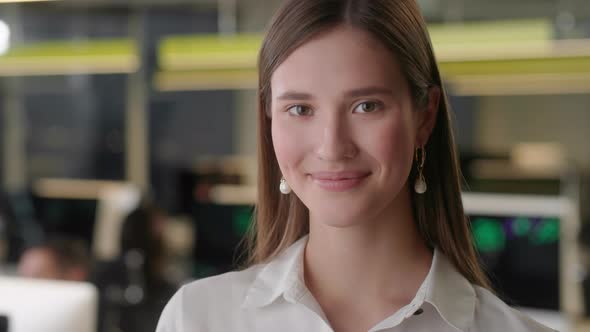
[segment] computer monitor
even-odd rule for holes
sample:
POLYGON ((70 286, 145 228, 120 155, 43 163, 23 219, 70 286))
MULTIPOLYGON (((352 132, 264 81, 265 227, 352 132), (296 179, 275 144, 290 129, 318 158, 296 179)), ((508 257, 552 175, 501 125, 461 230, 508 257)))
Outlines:
POLYGON ((226 272, 239 268, 243 258, 243 241, 249 226, 252 218, 253 206, 247 205, 224 205, 208 203, 209 204, 196 204, 193 211, 193 217, 195 221, 195 245, 193 251, 193 255, 195 266, 195 270, 193 274, 194 278, 201 278, 226 272))
POLYGON ((9 317, 0 315, 0 332, 9 332, 8 329, 8 318, 9 317))
POLYGON ((12 277, 0 277, 0 316, 7 317, 8 332, 62 332, 66 331, 87 332, 96 332, 98 291, 91 284, 74 282, 37 280, 12 277))
POLYGON ((92 242, 93 231, 95 220, 97 203, 97 199, 91 198, 55 197, 45 197, 33 195, 32 200, 35 213, 35 218, 38 222, 38 225, 44 234, 65 234, 82 239, 88 243, 92 242))
POLYGON ((561 331, 567 330, 568 324, 564 307, 564 299, 567 292, 563 285, 568 283, 563 281, 568 277, 565 272, 564 249, 567 245, 563 241, 564 232, 572 222, 572 208, 567 199, 557 196, 513 195, 501 194, 463 193, 464 209, 470 221, 474 241, 482 264, 497 294, 510 305, 517 307, 542 323, 561 331))

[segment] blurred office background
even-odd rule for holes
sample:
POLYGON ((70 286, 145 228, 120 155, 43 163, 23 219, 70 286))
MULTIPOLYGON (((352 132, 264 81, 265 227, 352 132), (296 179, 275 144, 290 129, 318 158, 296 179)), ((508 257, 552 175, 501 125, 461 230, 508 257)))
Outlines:
MULTIPOLYGON (((239 243, 249 225, 255 194, 256 172, 256 56, 265 26, 280 0, 66 0, 58 1, 0 1, 0 275, 24 275, 89 282, 97 289, 97 329, 102 332, 152 330, 162 307, 177 287, 188 281, 228 271, 239 266, 239 243), (59 271, 45 272, 52 259, 59 271)), ((579 323, 590 311, 590 288, 586 271, 590 266, 590 203, 590 2, 586 0, 418 0, 427 19, 455 117, 456 135, 465 180, 466 204, 478 250, 496 286, 507 301, 565 330, 583 329, 579 323)), ((10 316, 10 303, 0 306, 0 315, 10 316)))

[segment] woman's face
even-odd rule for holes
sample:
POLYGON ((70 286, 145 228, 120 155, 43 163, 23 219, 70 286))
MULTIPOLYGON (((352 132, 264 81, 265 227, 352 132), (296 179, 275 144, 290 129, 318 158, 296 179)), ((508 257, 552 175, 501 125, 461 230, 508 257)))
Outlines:
POLYGON ((406 184, 412 165, 414 150, 420 142, 417 136, 421 112, 414 112, 408 85, 393 54, 367 32, 350 27, 340 26, 316 37, 299 47, 276 69, 271 79, 272 103, 272 135, 274 148, 282 174, 294 192, 309 209, 311 218, 333 226, 353 225, 395 207, 396 196, 408 188, 406 184))

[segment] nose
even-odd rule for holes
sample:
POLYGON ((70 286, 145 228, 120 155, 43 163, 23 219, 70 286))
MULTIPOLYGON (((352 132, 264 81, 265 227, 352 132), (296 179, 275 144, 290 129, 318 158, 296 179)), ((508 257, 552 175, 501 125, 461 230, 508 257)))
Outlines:
POLYGON ((358 152, 358 150, 354 142, 351 129, 344 116, 338 112, 332 112, 335 113, 325 117, 325 120, 320 123, 321 136, 316 149, 316 154, 321 160, 328 161, 339 161, 354 158, 358 152))

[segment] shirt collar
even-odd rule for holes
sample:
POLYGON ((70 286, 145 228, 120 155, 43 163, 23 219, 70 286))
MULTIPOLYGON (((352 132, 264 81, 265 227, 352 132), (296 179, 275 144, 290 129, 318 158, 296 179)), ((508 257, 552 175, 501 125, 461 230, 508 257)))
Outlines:
POLYGON ((428 275, 423 284, 426 289, 425 300, 434 306, 442 318, 449 324, 462 331, 466 331, 473 323, 475 312, 476 298, 476 294, 472 284, 461 274, 449 260, 443 252, 436 248, 435 250, 431 268, 428 275))
POLYGON ((242 304, 243 307, 262 307, 270 304, 282 295, 289 300, 295 301, 303 295, 306 290, 303 280, 303 255, 308 236, 304 236, 265 265, 262 268, 248 290, 245 299, 242 304))
MULTIPOLYGON (((461 331, 466 331, 472 323, 474 319, 476 296, 474 288, 464 276, 460 274, 446 256, 439 249, 435 247, 431 268, 411 303, 415 306, 420 306, 426 301, 434 306, 440 315, 447 323, 461 331)), ((303 256, 308 236, 304 236, 268 263, 262 267, 257 276, 251 285, 242 304, 243 307, 261 307, 269 305, 282 295, 288 302, 296 302, 308 292, 303 280, 303 256)))

